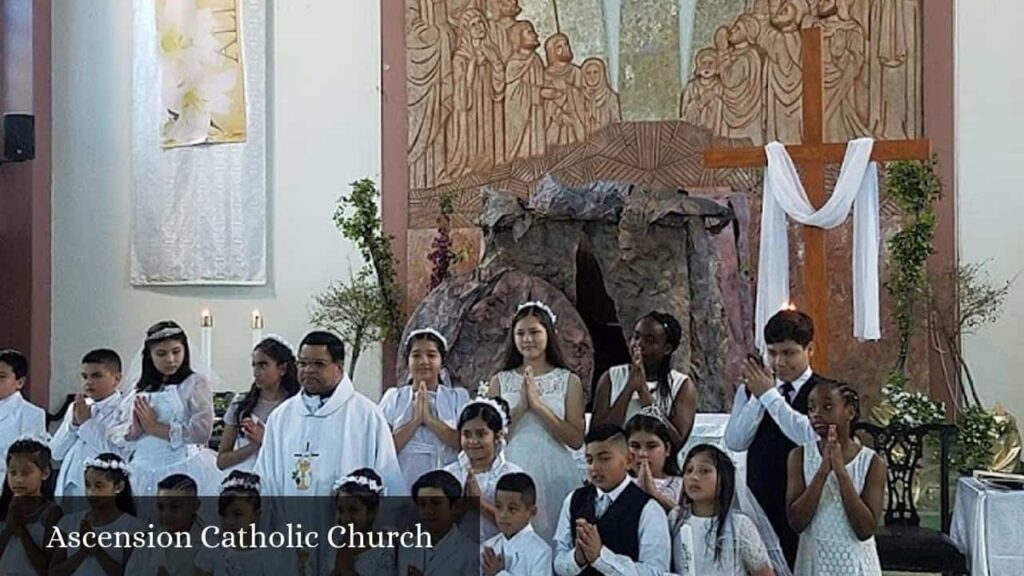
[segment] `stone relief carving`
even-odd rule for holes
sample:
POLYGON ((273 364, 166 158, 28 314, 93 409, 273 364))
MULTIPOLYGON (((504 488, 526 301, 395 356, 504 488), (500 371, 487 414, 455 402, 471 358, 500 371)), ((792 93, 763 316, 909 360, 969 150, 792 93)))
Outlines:
POLYGON ((409 131, 407 148, 411 189, 430 190, 467 175, 484 173, 505 162, 544 155, 551 147, 580 143, 589 135, 621 119, 618 94, 611 88, 606 61, 592 57, 576 65, 569 36, 557 32, 542 42, 531 22, 517 19, 523 10, 518 0, 405 0, 409 131), (544 58, 538 53, 543 44, 544 58))
MULTIPOLYGON (((490 174, 504 164, 551 154, 557 148, 578 145, 624 117, 607 58, 596 56, 577 61, 573 47, 575 39, 563 31, 540 38, 532 21, 520 17, 539 0, 405 0, 409 130, 407 147, 411 189, 428 195, 461 182, 487 181, 490 174)), ((920 0, 748 0, 739 14, 719 23, 707 46, 694 46, 692 72, 679 97, 678 118, 723 137, 747 139, 758 145, 772 140, 800 142, 802 129, 801 28, 816 26, 823 29, 825 78, 825 139, 838 142, 869 134, 885 139, 918 137, 921 133, 920 0)))

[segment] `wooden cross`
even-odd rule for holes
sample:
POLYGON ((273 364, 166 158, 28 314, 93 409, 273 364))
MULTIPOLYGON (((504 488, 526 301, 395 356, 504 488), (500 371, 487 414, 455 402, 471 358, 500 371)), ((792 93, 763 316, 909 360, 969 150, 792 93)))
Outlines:
MULTIPOLYGON (((827 143, 823 142, 824 108, 824 91, 821 28, 814 27, 802 30, 802 107, 803 141, 800 145, 787 145, 787 150, 796 165, 802 169, 804 185, 811 203, 817 210, 826 202, 825 179, 825 165, 843 163, 847 143, 827 143)), ((825 230, 815 227, 803 227, 805 250, 804 284, 806 304, 805 308, 813 319, 817 328, 813 364, 816 371, 827 373, 830 368, 829 345, 829 290, 825 241, 825 230)), ((742 168, 767 166, 767 158, 763 147, 712 149, 704 152, 704 163, 707 168, 742 168)), ((875 141, 871 159, 878 162, 901 160, 927 160, 932 153, 929 139, 875 141)))

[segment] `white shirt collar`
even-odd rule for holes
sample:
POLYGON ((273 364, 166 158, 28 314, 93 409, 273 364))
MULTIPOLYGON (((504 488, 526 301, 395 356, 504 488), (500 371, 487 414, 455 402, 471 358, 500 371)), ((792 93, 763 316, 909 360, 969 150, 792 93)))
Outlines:
MULTIPOLYGON (((811 367, 808 367, 802 375, 791 383, 794 389, 794 394, 799 393, 802 387, 813 375, 813 371, 811 367)), ((775 386, 780 389, 785 383, 780 379, 776 378, 775 386)))
POLYGON ((627 474, 621 483, 615 488, 609 492, 605 492, 600 488, 595 486, 597 493, 597 497, 600 498, 606 494, 610 497, 612 502, 615 502, 621 494, 632 482, 632 478, 627 474))
POLYGON ((504 541, 510 545, 515 545, 528 537, 528 535, 535 532, 531 523, 528 523, 524 528, 510 538, 504 535, 499 533, 504 541))
POLYGON ((112 394, 100 401, 96 401, 91 399, 86 400, 93 405, 98 411, 102 411, 111 406, 118 405, 122 395, 119 390, 115 390, 112 394))
POLYGON ((20 403, 22 399, 22 395, 20 391, 16 391, 0 401, 0 407, 3 407, 11 405, 20 403))

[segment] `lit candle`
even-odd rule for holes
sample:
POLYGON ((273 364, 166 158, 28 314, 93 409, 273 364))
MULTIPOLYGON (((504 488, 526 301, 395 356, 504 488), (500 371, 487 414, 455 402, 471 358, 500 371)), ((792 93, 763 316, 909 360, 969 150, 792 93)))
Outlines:
POLYGON ((204 309, 201 314, 201 343, 200 352, 204 366, 207 372, 211 371, 212 367, 212 341, 213 317, 211 313, 208 309, 204 309))
POLYGON ((684 552, 686 570, 685 574, 688 576, 696 576, 695 565, 695 557, 693 545, 693 536, 691 527, 688 524, 681 527, 679 534, 684 552))
POLYGON ((796 311, 797 309, 796 305, 791 301, 787 300, 780 308, 780 310, 789 311, 796 311))
POLYGON ((264 324, 263 317, 258 309, 254 309, 251 316, 252 343, 253 349, 262 341, 264 324))

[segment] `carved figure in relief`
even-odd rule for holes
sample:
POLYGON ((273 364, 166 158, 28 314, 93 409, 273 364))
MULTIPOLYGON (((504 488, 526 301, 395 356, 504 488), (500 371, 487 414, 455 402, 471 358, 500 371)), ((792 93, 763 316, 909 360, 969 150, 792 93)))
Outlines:
POLYGON ((497 48, 503 62, 507 62, 518 46, 518 40, 513 36, 512 27, 518 22, 517 18, 522 11, 518 0, 495 0, 493 22, 491 28, 492 40, 497 48))
POLYGON ((746 137, 752 139, 754 143, 762 143, 764 139, 763 103, 764 86, 762 80, 762 58, 756 43, 760 31, 758 21, 750 14, 741 14, 729 30, 728 47, 719 63, 720 75, 723 88, 723 135, 736 138, 746 137))
POLYGON ((457 177, 468 173, 493 167, 496 160, 496 149, 503 146, 494 128, 502 123, 500 115, 502 111, 495 107, 504 89, 504 66, 500 59, 496 48, 490 39, 484 14, 478 9, 471 7, 463 11, 459 20, 457 47, 453 57, 453 71, 455 83, 454 98, 454 109, 449 150, 449 170, 452 177, 457 177))
POLYGON ((823 43, 824 79, 826 95, 825 126, 826 139, 833 141, 842 141, 871 134, 868 125, 868 96, 866 67, 867 37, 864 29, 858 21, 852 17, 851 8, 855 0, 837 0, 835 12, 822 19, 823 43))
POLYGON ((773 0, 770 26, 762 35, 762 45, 766 52, 765 72, 766 94, 766 139, 790 143, 800 142, 802 134, 802 80, 800 23, 804 15, 793 0, 773 0))
POLYGON ((452 35, 448 24, 445 0, 406 0, 406 32, 409 131, 408 136, 408 158, 410 166, 410 185, 414 188, 430 188, 448 180, 446 160, 446 132, 452 109, 453 86, 452 69, 452 35))
POLYGON ((870 99, 870 128, 875 135, 888 139, 916 137, 921 100, 919 70, 920 58, 918 0, 877 0, 870 5, 870 49, 869 81, 870 99))
POLYGON ((722 86, 719 74, 719 54, 714 48, 703 48, 695 54, 694 72, 687 84, 682 97, 680 115, 684 121, 706 128, 717 134, 721 133, 722 109, 722 86))
POLYGON ((544 65, 536 51, 540 44, 537 34, 532 23, 523 21, 515 24, 511 29, 512 35, 517 41, 517 50, 510 56, 505 68, 505 142, 506 160, 531 157, 543 154, 546 150, 544 109, 541 94, 544 83, 544 65))
POLYGON ((586 116, 585 127, 588 134, 592 133, 610 124, 621 121, 621 110, 618 94, 610 87, 606 64, 601 58, 589 58, 583 62, 581 66, 586 102, 586 116))
POLYGON ((545 46, 547 65, 544 72, 544 87, 542 91, 546 121, 546 137, 548 146, 572 144, 583 141, 585 137, 585 113, 586 105, 583 90, 583 81, 581 69, 573 63, 573 55, 568 37, 561 33, 556 33, 547 39, 545 46))

